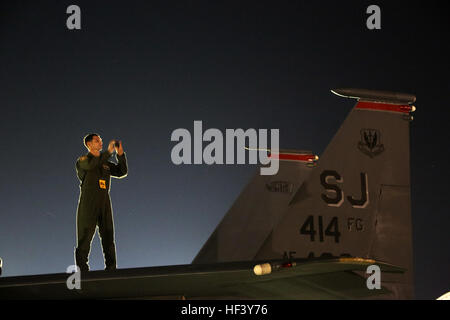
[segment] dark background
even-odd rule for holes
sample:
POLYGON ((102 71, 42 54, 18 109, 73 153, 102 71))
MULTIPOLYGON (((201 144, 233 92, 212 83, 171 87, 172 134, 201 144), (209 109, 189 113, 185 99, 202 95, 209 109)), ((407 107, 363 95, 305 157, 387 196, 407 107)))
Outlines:
MULTIPOLYGON (((354 87, 389 90, 416 94, 418 108, 411 126, 411 148, 412 208, 416 295, 419 299, 433 299, 450 290, 449 200, 448 133, 449 56, 450 52, 448 8, 440 1, 400 1, 390 2, 346 1, 334 2, 290 1, 219 1, 120 1, 2 1, 0 5, 0 119, 1 149, 0 218, 0 256, 4 261, 4 276, 63 272, 72 264, 75 241, 75 215, 79 190, 74 168, 76 159, 87 151, 82 144, 83 135, 93 131, 101 134, 105 145, 112 138, 122 138, 129 163, 129 176, 121 181, 113 180, 111 194, 115 218, 118 268, 190 263, 257 168, 249 165, 193 165, 175 166, 170 160, 172 130, 186 128, 193 133, 193 120, 202 120, 204 128, 280 128, 280 147, 310 150, 320 155, 352 107, 353 101, 335 97, 329 90, 336 87, 354 87), (366 28, 366 8, 371 4, 379 4, 382 14, 382 30, 371 31, 366 28), (82 30, 72 32, 66 28, 66 8, 72 4, 80 5, 82 30)), ((90 263, 92 269, 103 269, 102 254, 97 235, 93 242, 90 263)))

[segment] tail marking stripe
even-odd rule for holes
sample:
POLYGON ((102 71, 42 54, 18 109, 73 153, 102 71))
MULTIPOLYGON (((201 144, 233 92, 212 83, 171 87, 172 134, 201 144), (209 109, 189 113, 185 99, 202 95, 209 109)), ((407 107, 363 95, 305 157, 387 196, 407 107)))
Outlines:
POLYGON ((397 105, 381 103, 368 102, 364 101, 361 101, 357 103, 356 109, 360 109, 386 111, 402 113, 408 114, 412 112, 413 112, 413 107, 408 105, 397 105))

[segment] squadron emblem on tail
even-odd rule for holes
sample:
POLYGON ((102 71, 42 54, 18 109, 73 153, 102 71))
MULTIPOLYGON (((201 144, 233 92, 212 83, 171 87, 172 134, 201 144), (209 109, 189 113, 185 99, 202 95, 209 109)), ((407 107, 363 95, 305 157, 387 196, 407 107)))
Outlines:
POLYGON ((365 154, 372 158, 382 153, 385 149, 383 144, 381 144, 381 135, 379 131, 375 129, 361 129, 360 133, 361 135, 361 139, 358 143, 358 149, 365 154))

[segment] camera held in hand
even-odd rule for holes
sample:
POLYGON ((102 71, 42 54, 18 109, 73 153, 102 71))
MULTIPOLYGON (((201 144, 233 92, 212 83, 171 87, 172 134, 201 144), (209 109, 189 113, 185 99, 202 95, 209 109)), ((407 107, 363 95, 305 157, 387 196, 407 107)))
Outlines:
POLYGON ((119 148, 120 147, 120 143, 119 140, 115 140, 114 144, 116 148, 119 148))

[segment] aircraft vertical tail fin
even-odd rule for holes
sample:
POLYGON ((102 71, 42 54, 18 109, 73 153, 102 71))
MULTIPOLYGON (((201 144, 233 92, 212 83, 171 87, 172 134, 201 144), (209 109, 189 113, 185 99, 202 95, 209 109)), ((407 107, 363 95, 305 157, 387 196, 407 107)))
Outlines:
POLYGON ((281 218, 293 196, 309 174, 316 161, 316 156, 307 151, 282 150, 277 156, 279 160, 279 169, 277 175, 260 175, 259 170, 241 193, 233 205, 194 259, 192 263, 210 263, 236 261, 246 261, 253 260, 257 252, 268 235, 281 218))
POLYGON ((286 213, 268 237, 256 256, 257 259, 281 258, 288 252, 298 257, 319 257, 325 255, 371 258, 393 264, 408 269, 404 275, 382 275, 382 281, 393 293, 393 297, 402 298, 412 298, 413 293, 412 262, 412 234, 410 202, 410 182, 409 125, 412 118, 411 114, 416 108, 410 105, 416 100, 413 95, 357 89, 338 89, 332 91, 337 95, 359 99, 357 103, 327 147, 309 177, 293 197, 286 213))
POLYGON ((300 161, 289 162, 280 152, 280 170, 276 176, 256 176, 244 190, 196 257, 193 263, 296 258, 307 258, 327 256, 339 257, 346 256, 366 258, 384 262, 401 267, 407 270, 404 274, 385 274, 381 276, 382 285, 389 289, 393 298, 413 298, 413 288, 412 231, 410 201, 410 168, 409 131, 415 99, 414 95, 358 89, 335 89, 334 94, 359 100, 314 166, 306 166, 300 161))

